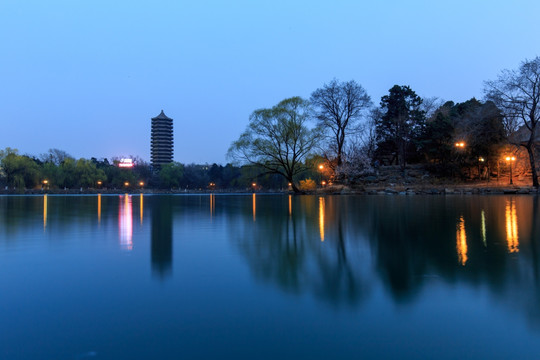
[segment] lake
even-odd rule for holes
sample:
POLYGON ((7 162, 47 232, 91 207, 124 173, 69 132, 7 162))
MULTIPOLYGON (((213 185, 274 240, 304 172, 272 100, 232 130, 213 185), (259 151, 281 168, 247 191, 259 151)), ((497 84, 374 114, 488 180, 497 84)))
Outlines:
POLYGON ((250 194, 242 195, 176 195, 0 196, 0 359, 374 359, 536 358, 540 357, 540 206, 537 196, 399 196, 303 196, 250 194))

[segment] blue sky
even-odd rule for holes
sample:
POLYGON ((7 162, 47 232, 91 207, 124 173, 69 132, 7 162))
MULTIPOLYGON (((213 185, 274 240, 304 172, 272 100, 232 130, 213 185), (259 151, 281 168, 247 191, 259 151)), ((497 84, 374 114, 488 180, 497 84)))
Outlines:
POLYGON ((282 99, 296 95, 308 98, 312 91, 335 78, 346 81, 354 79, 366 89, 375 104, 395 84, 411 86, 420 96, 459 101, 482 96, 483 81, 495 78, 503 68, 517 68, 521 61, 539 56, 540 1, 343 1, 98 1, 44 1, 0 0, 0 148, 11 147, 32 155, 42 154, 50 148, 59 148, 78 158, 137 155, 148 161, 150 157, 150 119, 162 110, 175 120, 175 160, 185 163, 226 163, 226 150, 245 128, 252 110, 274 105, 282 99))

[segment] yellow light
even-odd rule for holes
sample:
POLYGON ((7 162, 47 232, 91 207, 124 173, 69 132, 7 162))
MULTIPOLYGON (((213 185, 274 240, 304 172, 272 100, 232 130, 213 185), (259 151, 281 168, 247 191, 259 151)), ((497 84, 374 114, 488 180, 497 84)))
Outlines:
POLYGON ((143 211, 144 203, 143 195, 141 192, 140 197, 140 222, 141 226, 143 223, 143 213, 144 209, 143 211))
POLYGON ((252 183, 252 186, 255 187, 256 187, 256 183, 252 183))
POLYGON ((48 198, 46 194, 45 194, 43 198, 43 224, 44 230, 45 230, 47 223, 47 218, 48 198))
POLYGON ((456 245, 459 263, 464 267, 468 259, 467 253, 468 249, 466 236, 464 216, 460 216, 457 223, 456 230, 456 245))
POLYGON ((98 213, 98 224, 100 224, 101 216, 101 194, 98 194, 98 209, 97 207, 98 213))
POLYGON ((142 182, 139 182, 139 184, 141 187, 144 186, 144 182, 140 181, 142 182))
POLYGON ((43 184, 46 184, 44 185, 48 184, 48 180, 43 180, 43 184))
POLYGON ((455 145, 455 147, 461 147, 461 148, 465 147, 465 143, 463 142, 456 142, 455 145))
POLYGON ((288 197, 289 212, 289 216, 293 215, 292 214, 292 197, 290 194, 288 197))
POLYGON ((480 158, 478 159, 480 162, 484 162, 486 160, 482 157, 478 157, 480 158))
POLYGON ((253 217, 253 222, 257 221, 256 220, 256 195, 257 194, 253 193, 252 197, 252 201, 253 217))
POLYGON ((322 184, 324 187, 326 185, 326 181, 322 181, 321 185, 322 184))
POLYGON ((323 164, 319 165, 319 169, 321 170, 325 167, 322 165, 323 164))
POLYGON ((102 181, 98 180, 100 181, 97 181, 97 185, 102 185, 102 181))
POLYGON ((125 182, 124 184, 126 187, 129 186, 129 182, 125 182))
POLYGON ((325 228, 324 230, 325 224, 325 198, 321 197, 319 199, 319 224, 320 236, 321 242, 324 242, 325 238, 325 228))
POLYGON ((513 253, 519 252, 519 242, 518 229, 517 218, 516 205, 514 199, 510 200, 507 200, 506 203, 505 213, 506 227, 507 238, 508 252, 513 253))

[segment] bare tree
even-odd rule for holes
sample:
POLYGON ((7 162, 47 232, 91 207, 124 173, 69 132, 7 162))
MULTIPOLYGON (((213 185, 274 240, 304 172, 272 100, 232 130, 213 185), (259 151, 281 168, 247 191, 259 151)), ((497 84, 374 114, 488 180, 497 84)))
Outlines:
POLYGON ((343 161, 343 153, 347 135, 355 130, 359 119, 361 119, 365 111, 371 107, 371 100, 364 88, 353 80, 346 82, 341 82, 335 79, 329 83, 318 89, 313 92, 310 99, 316 110, 316 116, 318 120, 318 125, 327 132, 330 140, 328 145, 331 155, 324 156, 329 160, 331 156, 336 159, 329 162, 339 167, 343 161))
POLYGON ((435 115, 437 111, 445 102, 441 99, 435 96, 436 97, 427 97, 422 99, 421 109, 425 112, 425 115, 426 119, 430 119, 435 115))
POLYGON ((513 124, 517 121, 521 122, 529 132, 528 139, 519 143, 527 149, 532 175, 533 187, 539 187, 538 176, 536 171, 535 154, 535 144, 534 144, 538 123, 540 119, 540 56, 534 59, 529 61, 525 60, 517 70, 503 70, 496 80, 485 82, 485 91, 487 99, 492 101, 503 111, 508 123, 513 124))
POLYGON ((66 152, 66 151, 54 148, 48 150, 48 153, 41 154, 39 159, 43 162, 50 162, 56 164, 54 165, 59 165, 65 160, 68 158, 75 159, 70 155, 66 152))

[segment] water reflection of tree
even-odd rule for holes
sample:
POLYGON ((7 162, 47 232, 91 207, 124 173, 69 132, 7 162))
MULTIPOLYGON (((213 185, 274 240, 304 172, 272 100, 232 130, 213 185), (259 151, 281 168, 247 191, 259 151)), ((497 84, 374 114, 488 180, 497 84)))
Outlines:
POLYGON ((96 225, 101 221, 115 223, 118 212, 118 196, 101 196, 101 217, 98 218, 98 196, 77 196, 47 195, 47 200, 42 195, 38 196, 6 196, 0 197, 0 229, 12 239, 16 233, 34 231, 39 228, 45 228, 48 233, 66 232, 73 228, 96 225))
POLYGON ((172 236, 173 232, 172 199, 170 196, 161 196, 157 195, 150 198, 151 202, 151 262, 153 271, 162 278, 171 274, 172 266, 172 236))
MULTIPOLYGON (((296 294, 311 293, 317 298, 336 305, 343 304, 355 305, 361 302, 369 292, 369 281, 358 261, 358 253, 350 254, 350 248, 359 240, 347 238, 344 228, 344 220, 336 221, 332 220, 336 203, 330 197, 325 209, 330 225, 325 228, 326 234, 322 243, 318 226, 319 222, 318 200, 314 197, 294 197, 292 204, 292 211, 289 215, 287 197, 259 197, 257 204, 257 217, 255 222, 244 222, 230 221, 231 227, 232 239, 239 244, 241 253, 245 256, 255 277, 264 282, 277 283, 284 291, 296 294)), ((245 220, 252 214, 248 211, 240 214, 245 220)))
POLYGON ((540 313, 534 305, 540 303, 540 254, 538 219, 540 205, 535 197, 450 197, 406 197, 402 196, 376 197, 325 197, 324 242, 321 242, 317 197, 304 196, 294 198, 292 214, 289 215, 286 196, 281 199, 258 197, 256 223, 252 219, 251 207, 242 207, 244 212, 231 214, 230 230, 257 279, 276 284, 285 291, 298 294, 307 293, 335 305, 358 304, 368 295, 373 283, 379 279, 396 302, 412 302, 430 282, 435 281, 489 289, 493 297, 504 303, 519 303, 524 311, 540 320, 540 313), (456 238, 463 231, 466 248, 466 262, 461 259, 456 238), (508 221, 517 221, 512 225, 519 229, 519 239, 509 239, 508 221), (506 211, 508 201, 515 205, 515 214, 510 220, 506 211))

